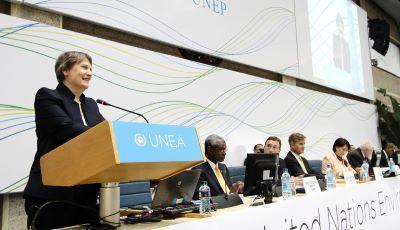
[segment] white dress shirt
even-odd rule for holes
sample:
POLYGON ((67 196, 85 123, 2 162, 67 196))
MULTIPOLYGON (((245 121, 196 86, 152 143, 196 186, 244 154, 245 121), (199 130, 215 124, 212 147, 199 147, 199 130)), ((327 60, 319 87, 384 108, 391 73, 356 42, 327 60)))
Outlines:
POLYGON ((309 173, 306 168, 302 159, 301 156, 295 153, 294 154, 291 150, 292 155, 293 154, 300 165, 304 173, 307 174, 309 173))
POLYGON ((78 103, 81 117, 84 125, 87 126, 87 123, 85 119, 81 105, 81 102, 80 101, 75 99, 74 101, 77 103, 78 103))

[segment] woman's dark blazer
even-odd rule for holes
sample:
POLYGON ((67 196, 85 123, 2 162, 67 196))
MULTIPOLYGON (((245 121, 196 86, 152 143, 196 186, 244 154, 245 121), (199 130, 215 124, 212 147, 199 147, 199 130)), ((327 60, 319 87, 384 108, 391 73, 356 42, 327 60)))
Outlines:
POLYGON ((96 103, 93 99, 85 97, 82 93, 80 98, 81 106, 88 126, 84 125, 80 112, 78 103, 74 101, 75 96, 64 84, 60 83, 55 90, 44 88, 39 89, 36 94, 34 106, 35 110, 35 115, 37 142, 37 150, 30 172, 28 182, 24 191, 24 197, 39 198, 47 200, 60 200, 81 201, 88 204, 92 204, 96 202, 99 185, 84 185, 69 187, 47 186, 43 185, 41 176, 40 157, 96 125, 105 119, 100 113, 96 103))

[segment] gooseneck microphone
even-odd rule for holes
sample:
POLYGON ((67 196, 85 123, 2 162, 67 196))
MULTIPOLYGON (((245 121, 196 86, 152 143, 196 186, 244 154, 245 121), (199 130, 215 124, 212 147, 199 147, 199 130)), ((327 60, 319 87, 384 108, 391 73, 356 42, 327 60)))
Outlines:
POLYGON ((279 163, 279 155, 277 155, 275 161, 275 174, 274 183, 277 183, 278 182, 280 178, 279 177, 279 172, 278 174, 279 166, 280 166, 279 163))
POLYGON ((132 111, 116 106, 109 103, 104 100, 100 99, 97 99, 96 101, 97 103, 102 105, 109 106, 125 111, 129 113, 131 113, 141 117, 147 122, 145 123, 149 123, 149 122, 145 116, 139 113, 132 111))

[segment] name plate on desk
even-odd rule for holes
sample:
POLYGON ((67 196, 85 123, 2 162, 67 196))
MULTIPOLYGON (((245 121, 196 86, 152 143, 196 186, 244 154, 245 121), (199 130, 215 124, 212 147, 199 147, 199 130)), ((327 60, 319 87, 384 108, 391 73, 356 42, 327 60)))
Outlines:
POLYGON ((307 194, 320 193, 321 191, 319 184, 315 176, 311 176, 313 177, 304 177, 303 179, 303 183, 306 193, 307 194))
POLYGON ((373 171, 375 176, 375 179, 376 181, 380 181, 384 179, 382 171, 383 170, 379 167, 373 167, 373 171))
POLYGON ((112 123, 120 163, 139 162, 165 162, 188 161, 203 161, 203 155, 195 127, 140 123, 124 122, 116 121, 112 123))
POLYGON ((344 172, 344 177, 346 185, 357 185, 357 183, 353 172, 344 172))

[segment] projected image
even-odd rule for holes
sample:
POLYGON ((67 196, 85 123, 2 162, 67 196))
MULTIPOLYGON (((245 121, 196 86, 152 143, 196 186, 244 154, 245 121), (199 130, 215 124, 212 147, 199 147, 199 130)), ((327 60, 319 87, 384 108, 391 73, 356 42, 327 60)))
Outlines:
POLYGON ((333 36, 333 58, 334 64, 336 68, 345 71, 346 73, 350 73, 351 66, 350 65, 350 51, 348 43, 344 35, 344 23, 341 14, 337 14, 336 21, 337 32, 333 36))
POLYGON ((312 61, 313 77, 320 79, 330 86, 347 91, 362 92, 364 87, 362 62, 359 27, 357 9, 353 4, 349 4, 347 0, 322 1, 316 0, 308 0, 308 7, 310 27, 311 47, 312 61))
POLYGON ((371 67, 369 61, 368 34, 367 20, 366 13, 356 5, 349 0, 305 0, 296 2, 296 12, 307 12, 307 15, 302 17, 300 13, 296 13, 297 26, 299 39, 299 50, 300 56, 306 60, 300 68, 302 70, 300 74, 303 79, 335 89, 363 97, 373 99, 373 93, 371 67))

